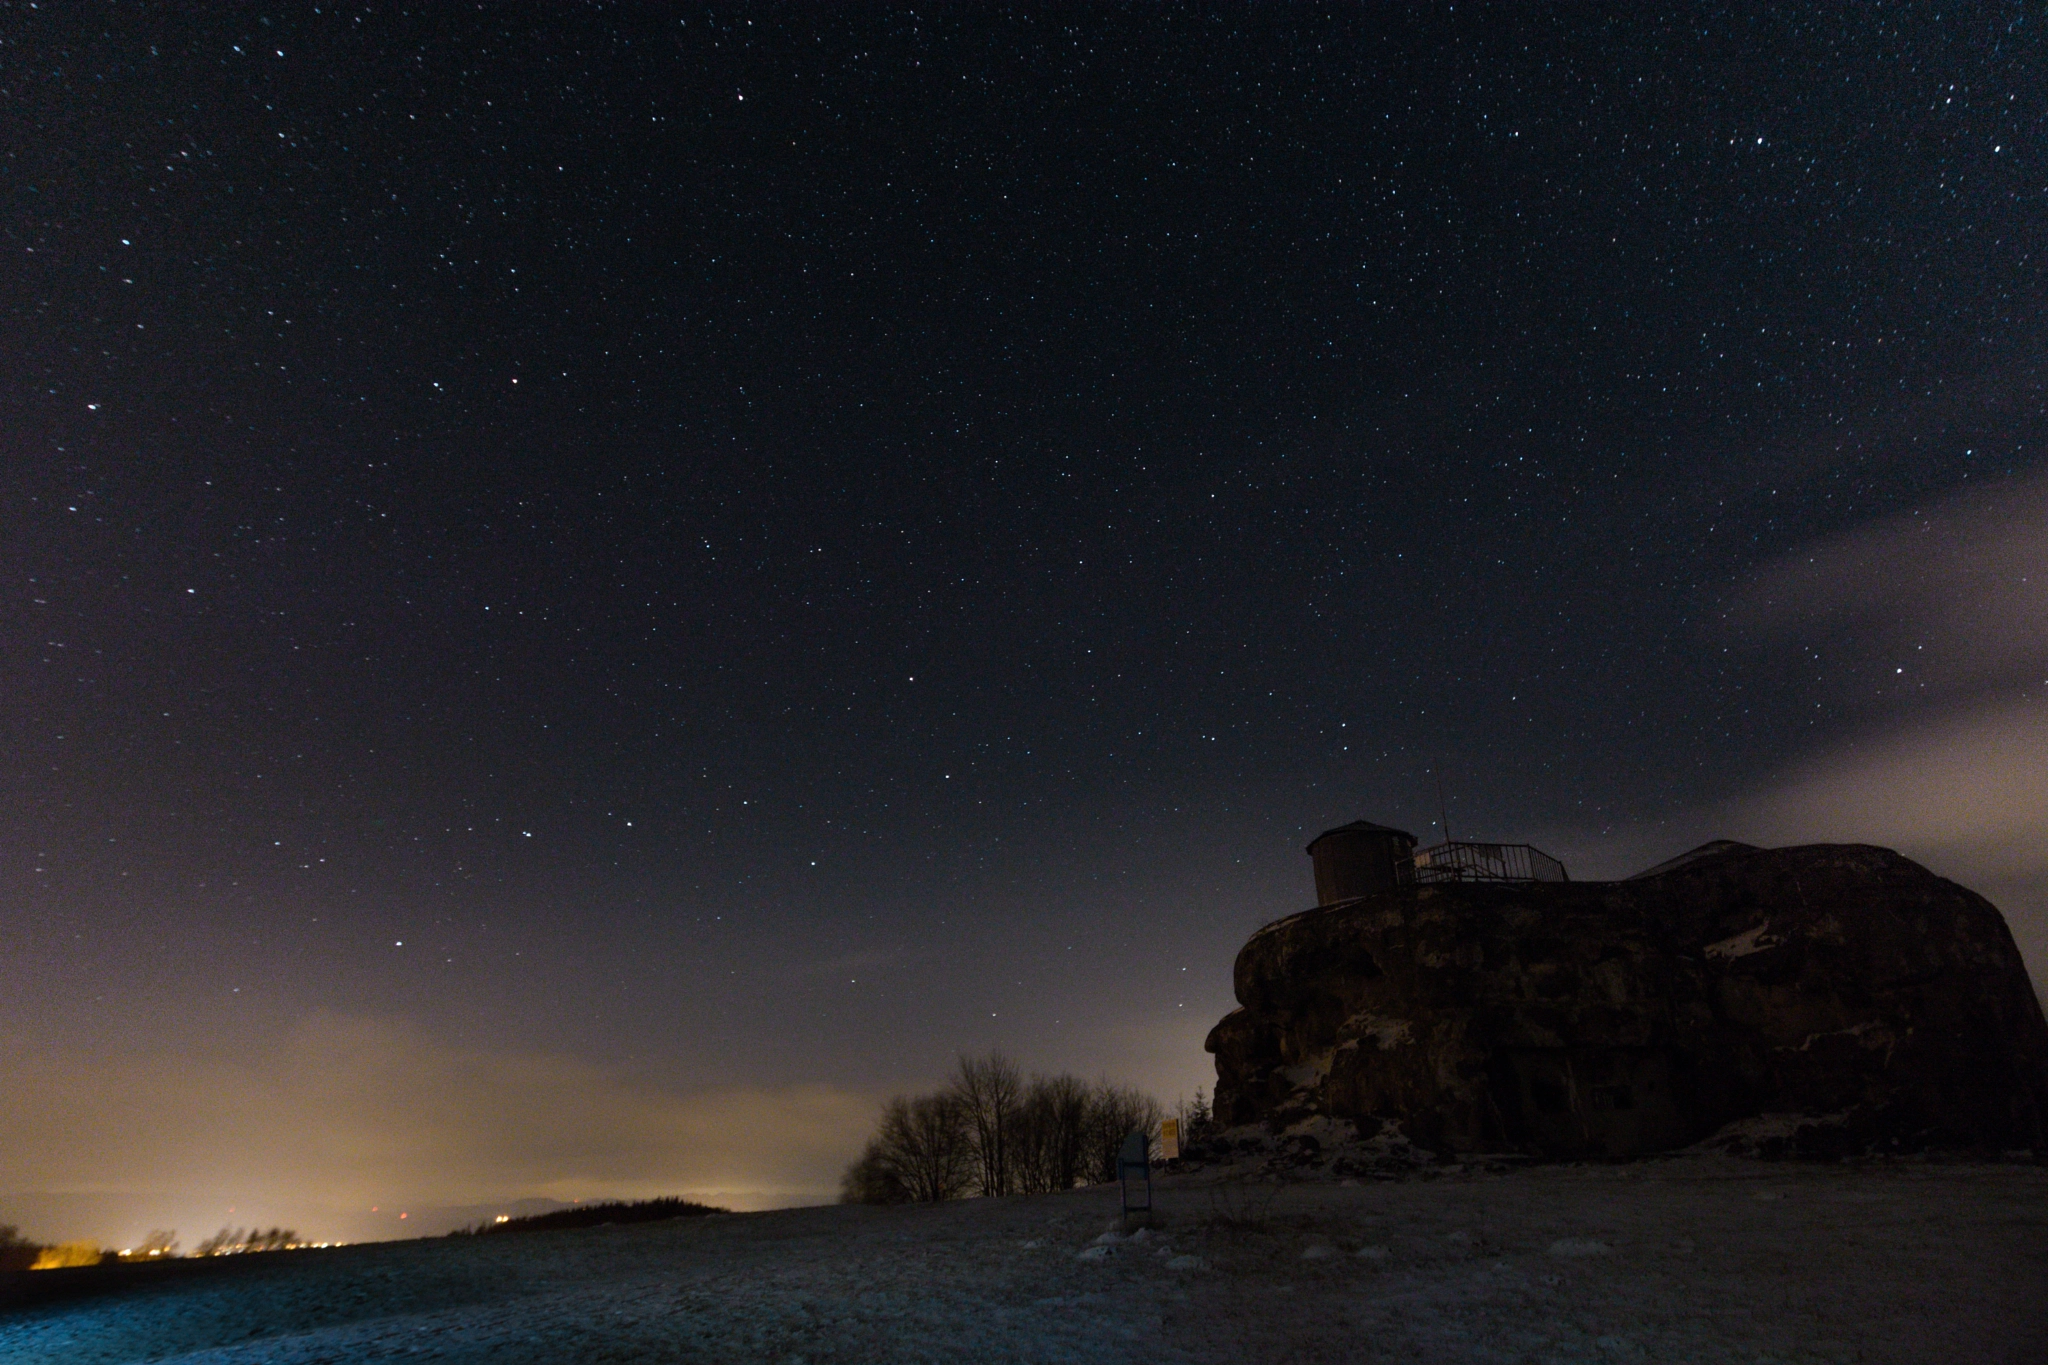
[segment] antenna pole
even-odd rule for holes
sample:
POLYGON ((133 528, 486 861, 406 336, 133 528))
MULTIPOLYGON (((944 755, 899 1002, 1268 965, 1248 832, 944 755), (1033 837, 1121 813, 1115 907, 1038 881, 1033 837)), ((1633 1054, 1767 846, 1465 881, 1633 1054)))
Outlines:
POLYGON ((1444 790, 1440 765, 1438 765, 1435 774, 1439 802, 1442 831, 1445 843, 1453 842, 1448 820, 1447 805, 1444 795, 1444 790))

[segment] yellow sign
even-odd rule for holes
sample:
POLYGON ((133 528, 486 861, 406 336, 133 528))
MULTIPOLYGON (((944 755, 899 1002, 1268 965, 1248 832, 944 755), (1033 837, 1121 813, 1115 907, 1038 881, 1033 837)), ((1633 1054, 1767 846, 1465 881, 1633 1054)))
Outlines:
POLYGON ((1161 1154, 1165 1160, 1176 1160, 1180 1155, 1179 1132, 1179 1122, 1175 1117, 1162 1120, 1160 1136, 1161 1154))

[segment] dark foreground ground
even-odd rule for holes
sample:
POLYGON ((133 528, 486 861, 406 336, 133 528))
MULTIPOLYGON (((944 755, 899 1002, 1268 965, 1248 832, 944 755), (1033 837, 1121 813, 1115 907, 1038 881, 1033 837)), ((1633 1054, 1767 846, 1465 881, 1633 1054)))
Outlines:
POLYGON ((2048 1362, 2048 1169, 2034 1166, 1905 1163, 1855 1167, 1774 1165, 1690 1156, 1621 1166, 1555 1167, 1392 1183, 1268 1185, 1179 1177, 1159 1182, 1153 1226, 1121 1236, 1115 1190, 924 1208, 818 1208, 530 1235, 397 1243, 253 1257, 231 1270, 135 1282, 123 1291, 0 1310, 0 1361, 683 1361, 866 1362, 870 1361, 1423 1362, 2048 1362))

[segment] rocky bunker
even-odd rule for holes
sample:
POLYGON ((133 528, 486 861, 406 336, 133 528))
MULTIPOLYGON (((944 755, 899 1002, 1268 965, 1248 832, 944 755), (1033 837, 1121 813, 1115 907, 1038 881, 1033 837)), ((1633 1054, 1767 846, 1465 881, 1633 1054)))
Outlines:
POLYGON ((1939 1148, 2048 1150, 2048 1023, 2003 917, 1987 900, 1887 849, 1856 844, 1768 849, 1718 840, 1621 882, 1572 882, 1546 854, 1520 863, 1417 848, 1406 832, 1358 821, 1312 842, 1320 905, 1255 932, 1235 960, 1236 1009, 1210 1031, 1219 1121, 1281 1128, 1315 1117, 1354 1123, 1361 1139, 1391 1132, 1438 1151, 1517 1153, 1554 1158, 1621 1157, 1681 1148, 1745 1121, 1781 1120, 1796 1151, 1816 1155, 1939 1148))

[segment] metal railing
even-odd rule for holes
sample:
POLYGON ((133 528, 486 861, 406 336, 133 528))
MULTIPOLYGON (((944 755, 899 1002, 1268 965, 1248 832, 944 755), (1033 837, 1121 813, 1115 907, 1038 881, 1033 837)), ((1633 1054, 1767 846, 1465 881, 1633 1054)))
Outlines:
POLYGON ((1416 850, 1414 857, 1415 881, 1426 884, 1459 881, 1511 882, 1516 881, 1564 882, 1569 880, 1562 862, 1527 844, 1505 844, 1452 841, 1416 850))

